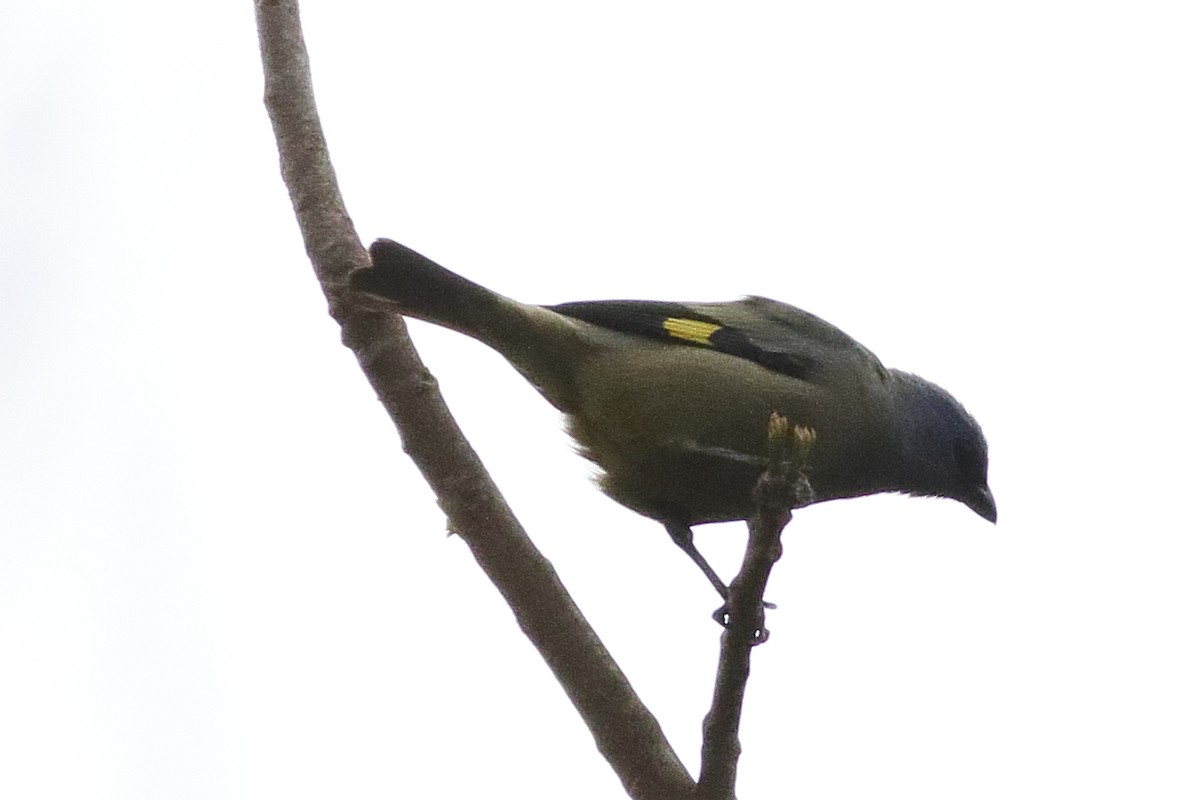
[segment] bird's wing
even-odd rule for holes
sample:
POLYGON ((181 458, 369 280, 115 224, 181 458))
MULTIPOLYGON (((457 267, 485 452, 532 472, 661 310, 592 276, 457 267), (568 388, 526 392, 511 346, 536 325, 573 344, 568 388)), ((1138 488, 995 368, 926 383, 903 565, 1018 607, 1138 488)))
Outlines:
POLYGON ((810 313, 784 303, 760 297, 749 297, 736 302, 704 304, 688 304, 648 301, 593 301, 568 303, 550 307, 553 311, 575 319, 615 331, 699 347, 705 347, 756 363, 768 369, 807 381, 820 380, 824 372, 849 368, 854 370, 869 369, 882 375, 887 372, 871 352, 841 330, 810 313))

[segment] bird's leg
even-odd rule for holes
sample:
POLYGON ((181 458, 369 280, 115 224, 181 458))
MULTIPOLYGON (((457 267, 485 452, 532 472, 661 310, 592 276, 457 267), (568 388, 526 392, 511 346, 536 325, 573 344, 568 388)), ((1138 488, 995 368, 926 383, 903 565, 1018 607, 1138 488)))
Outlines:
MULTIPOLYGON (((729 589, 712 568, 695 546, 692 530, 688 525, 680 523, 665 523, 666 530, 677 546, 685 552, 702 571, 724 601, 721 607, 714 611, 712 615, 713 619, 723 626, 728 627, 728 614, 727 605, 729 597, 729 589)), ((776 607, 773 603, 764 601, 762 605, 764 609, 772 609, 776 607)))
POLYGON ((668 522, 665 526, 668 533, 676 545, 686 553, 701 570, 722 598, 727 601, 729 592, 728 588, 700 553, 694 545, 693 534, 689 525, 685 524, 668 522))

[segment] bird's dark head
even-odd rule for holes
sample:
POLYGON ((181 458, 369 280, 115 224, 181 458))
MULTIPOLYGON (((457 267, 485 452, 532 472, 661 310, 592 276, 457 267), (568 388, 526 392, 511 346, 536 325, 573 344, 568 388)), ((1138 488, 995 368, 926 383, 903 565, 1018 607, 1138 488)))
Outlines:
POLYGON ((960 501, 993 524, 997 518, 996 505, 988 484, 988 448, 981 428, 961 404, 943 389, 917 376, 891 369, 894 382, 894 410, 900 449, 898 490, 914 495, 943 497, 960 501))

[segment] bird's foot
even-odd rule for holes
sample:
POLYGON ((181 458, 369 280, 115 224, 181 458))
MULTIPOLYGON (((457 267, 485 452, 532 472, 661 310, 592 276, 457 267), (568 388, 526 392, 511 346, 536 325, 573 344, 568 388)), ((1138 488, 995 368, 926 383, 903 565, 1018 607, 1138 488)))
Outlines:
MULTIPOLYGON (((765 610, 777 608, 774 603, 763 601, 758 610, 751 646, 756 646, 766 642, 771 632, 765 627, 765 610)), ((725 628, 729 628, 732 623, 732 619, 727 602, 713 612, 712 619, 725 628)))

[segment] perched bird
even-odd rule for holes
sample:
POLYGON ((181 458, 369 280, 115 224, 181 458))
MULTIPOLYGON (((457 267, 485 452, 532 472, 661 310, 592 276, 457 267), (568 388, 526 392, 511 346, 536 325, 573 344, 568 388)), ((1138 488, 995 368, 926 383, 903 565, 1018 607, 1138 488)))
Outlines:
POLYGON ((816 433, 805 472, 818 501, 888 492, 955 499, 993 523, 998 513, 987 480, 987 445, 979 425, 949 393, 915 375, 884 367, 872 352, 831 324, 790 305, 757 296, 724 303, 600 301, 544 306, 519 303, 460 277, 401 244, 381 238, 370 247, 372 266, 351 273, 350 286, 386 301, 388 309, 469 335, 498 351, 567 418, 568 430, 584 455, 600 467, 599 487, 619 503, 664 525, 674 541, 697 563, 724 598, 728 590, 692 543, 693 524, 746 519, 753 513, 752 489, 766 463, 767 423, 773 411, 816 433))

